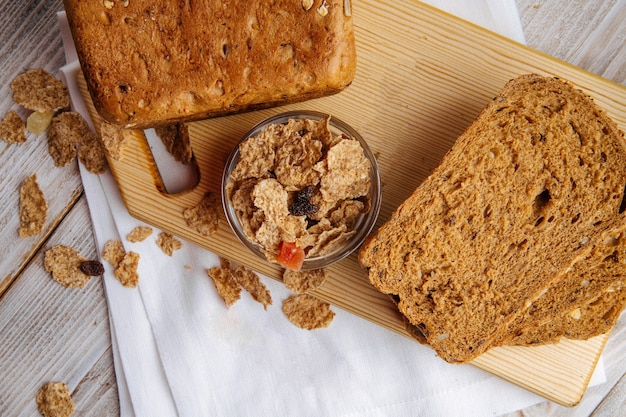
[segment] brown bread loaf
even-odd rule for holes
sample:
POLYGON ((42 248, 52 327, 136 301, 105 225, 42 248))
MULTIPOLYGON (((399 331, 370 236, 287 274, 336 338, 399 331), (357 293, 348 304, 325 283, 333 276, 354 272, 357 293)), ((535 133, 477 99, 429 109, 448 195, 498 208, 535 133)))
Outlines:
POLYGON ((84 75, 95 107, 107 121, 129 128, 153 127, 295 102, 339 92, 353 81, 356 68, 356 56, 350 2, 341 0, 309 1, 303 0, 251 1, 245 0, 218 2, 206 0, 179 2, 163 0, 112 0, 98 1, 64 0, 65 9, 84 75))
POLYGON ((388 221, 367 240, 360 251, 359 261, 369 270, 369 279, 377 289, 397 298, 399 311, 418 329, 441 357, 450 362, 466 362, 498 344, 517 316, 563 277, 576 262, 585 258, 600 240, 602 233, 621 226, 618 217, 626 183, 626 143, 617 126, 589 97, 568 83, 558 79, 529 74, 511 80, 461 136, 436 169, 392 215, 388 221))

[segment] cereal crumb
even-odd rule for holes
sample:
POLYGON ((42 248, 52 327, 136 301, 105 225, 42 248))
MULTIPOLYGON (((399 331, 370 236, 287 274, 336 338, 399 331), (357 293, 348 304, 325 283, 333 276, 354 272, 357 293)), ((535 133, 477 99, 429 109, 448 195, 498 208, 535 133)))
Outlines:
POLYGON ((286 269, 283 274, 283 282, 286 288, 298 294, 306 293, 314 290, 320 287, 324 282, 326 278, 326 273, 325 269, 319 269, 304 271, 295 271, 286 269))
POLYGON ((48 144, 48 150, 57 167, 63 167, 69 165, 77 156, 77 144, 81 142, 85 127, 88 132, 88 127, 82 125, 80 121, 75 116, 79 113, 67 112, 58 115, 53 118, 50 128, 47 134, 48 144))
POLYGON ((188 164, 191 162, 192 154, 188 128, 186 124, 182 122, 167 126, 156 127, 155 130, 156 135, 160 138, 169 153, 173 156, 175 160, 184 164, 188 164))
POLYGON ((119 280, 122 285, 126 287, 134 288, 138 285, 139 276, 137 272, 140 256, 137 252, 130 251, 125 254, 121 260, 117 265, 114 271, 115 277, 119 280))
POLYGON ((118 240, 110 240, 105 243, 103 251, 103 259, 110 263, 113 267, 117 267, 117 266, 123 259, 126 252, 122 242, 118 240))
POLYGON ((9 110, 0 123, 0 138, 9 144, 14 144, 26 142, 25 128, 26 126, 24 121, 15 110, 9 110))
POLYGON ((36 174, 34 174, 24 181, 20 189, 20 201, 19 205, 20 217, 20 222, 19 235, 21 238, 34 236, 38 234, 42 231, 46 221, 48 206, 42 191, 39 187, 36 174))
POLYGON ((68 417, 74 414, 74 404, 70 394, 68 386, 64 383, 60 382, 50 382, 41 387, 36 398, 36 402, 38 407, 38 411, 45 417, 68 417))
POLYGON ((157 239, 157 244, 168 256, 172 256, 173 252, 181 248, 183 243, 178 240, 172 235, 165 232, 160 232, 157 239))
POLYGON ((261 281, 258 275, 253 271, 241 266, 239 266, 232 270, 236 280, 252 297, 256 301, 262 304, 267 311, 267 307, 272 304, 271 294, 267 288, 261 281))
POLYGON ((219 197, 216 193, 211 192, 207 192, 199 203, 194 207, 188 208, 183 211, 183 216, 188 226, 195 229, 203 236, 211 236, 218 230, 219 222, 219 214, 221 209, 219 197))
POLYGON ((105 150, 112 159, 119 160, 123 159, 125 148, 127 144, 127 140, 124 134, 124 129, 110 123, 103 121, 100 127, 100 136, 105 150))
POLYGON ((239 300, 242 287, 238 282, 232 270, 227 267, 213 267, 208 269, 207 270, 207 274, 212 280, 216 288, 219 295, 224 301, 227 307, 231 307, 233 305, 239 300))
POLYGON ((46 271, 51 273, 53 279, 62 285, 69 288, 82 288, 89 282, 90 276, 81 271, 80 266, 86 259, 76 250, 70 247, 63 245, 57 245, 45 251, 44 258, 44 267, 46 271))
POLYGON ((11 87, 13 94, 13 99, 16 103, 29 110, 43 112, 60 110, 69 106, 70 101, 68 92, 62 82, 44 70, 37 69, 28 71, 16 77, 11 83, 11 87))
POLYGON ((146 239, 152 234, 153 230, 150 226, 137 226, 128 234, 127 239, 130 243, 142 242, 146 239))
POLYGON ((328 327, 336 314, 330 308, 330 304, 308 294, 298 294, 290 297, 283 302, 282 308, 283 312, 292 324, 304 329, 309 330, 328 327))

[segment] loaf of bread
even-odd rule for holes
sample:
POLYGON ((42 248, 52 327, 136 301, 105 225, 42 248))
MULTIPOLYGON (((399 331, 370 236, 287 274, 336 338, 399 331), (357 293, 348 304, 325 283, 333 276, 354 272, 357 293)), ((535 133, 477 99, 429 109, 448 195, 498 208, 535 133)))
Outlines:
POLYGON ((65 9, 83 73, 95 107, 105 120, 129 128, 144 128, 223 115, 290 103, 337 93, 350 84, 356 72, 356 57, 350 0, 239 0, 219 2, 205 0, 176 2, 164 0, 112 0, 96 1, 64 0, 65 9))
POLYGON ((401 312, 439 356, 450 362, 467 362, 494 346, 510 340, 520 329, 511 329, 521 315, 551 288, 563 286, 563 293, 568 294, 577 288, 567 288, 565 279, 577 263, 589 257, 600 263, 591 253, 602 244, 605 234, 622 227, 625 221, 622 214, 626 177, 626 144, 619 128, 590 98, 567 82, 530 73, 511 80, 458 139, 437 168, 364 244, 359 253, 360 263, 369 270, 370 282, 380 291, 393 296, 401 312))

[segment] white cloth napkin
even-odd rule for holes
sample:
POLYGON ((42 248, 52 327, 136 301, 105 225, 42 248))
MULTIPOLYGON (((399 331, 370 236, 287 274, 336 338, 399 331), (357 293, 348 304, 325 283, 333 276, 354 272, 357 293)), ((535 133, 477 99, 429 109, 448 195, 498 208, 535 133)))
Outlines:
MULTIPOLYGON (((432 350, 341 310, 335 309, 336 316, 330 327, 309 332, 296 328, 283 315, 279 305, 290 294, 282 285, 266 277, 261 278, 271 291, 274 304, 266 311, 245 293, 237 304, 227 309, 206 274, 206 269, 219 263, 215 255, 188 242, 169 258, 154 244, 158 230, 145 242, 131 244, 124 238, 140 222, 128 215, 111 173, 92 175, 81 164, 80 169, 99 252, 108 239, 120 239, 128 249, 141 253, 138 289, 124 288, 113 276, 111 267, 105 262, 104 282, 109 308, 114 357, 122 416, 302 416, 494 416, 520 409, 541 401, 540 397, 471 366, 450 365, 437 358, 432 350)), ((514 0, 431 0, 427 2, 519 41, 524 40, 514 0)), ((72 107, 90 120, 76 83, 76 74, 80 70, 64 13, 59 13, 59 20, 68 62, 62 72, 72 98, 72 107)), ((604 376, 600 365, 600 375, 594 381, 601 381, 604 376)))

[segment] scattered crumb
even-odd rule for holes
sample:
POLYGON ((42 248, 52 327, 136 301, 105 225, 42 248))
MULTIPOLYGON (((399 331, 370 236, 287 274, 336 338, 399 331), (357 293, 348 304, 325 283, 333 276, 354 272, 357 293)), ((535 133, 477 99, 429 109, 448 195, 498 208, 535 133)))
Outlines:
POLYGON ((157 244, 168 256, 172 256, 173 252, 181 248, 183 243, 175 238, 170 234, 166 232, 160 232, 157 239, 157 244))
POLYGON ((36 398, 36 402, 38 407, 38 411, 45 417, 68 417, 74 414, 74 404, 70 394, 68 386, 64 383, 60 382, 51 382, 42 386, 36 398))
POLYGON ((305 271, 295 271, 286 269, 283 274, 283 282, 286 288, 296 293, 301 294, 309 292, 314 290, 322 285, 326 278, 326 273, 325 269, 320 269, 305 271))
POLYGON ((108 167, 108 161, 107 163, 105 152, 101 142, 97 138, 90 130, 89 134, 80 145, 78 152, 78 157, 80 161, 90 173, 99 174, 105 172, 108 167))
POLYGON ((20 238, 28 237, 36 235, 42 231, 46 221, 48 206, 42 191, 39 187, 36 174, 34 174, 24 181, 20 189, 20 200, 19 204, 20 216, 20 223, 19 234, 20 238))
POLYGON ((0 123, 0 138, 9 144, 13 144, 22 143, 26 141, 25 129, 26 125, 24 121, 15 110, 9 110, 0 123))
POLYGON ((103 251, 103 259, 110 263, 115 268, 123 259, 126 252, 122 242, 118 240, 110 240, 105 243, 103 251))
POLYGON ((308 330, 311 330, 319 328, 328 327, 336 314, 330 308, 330 304, 308 294, 300 294, 291 296, 283 302, 282 309, 289 321, 298 327, 308 330))
POLYGON ((113 159, 118 160, 122 160, 124 155, 124 151, 127 144, 127 140, 124 134, 124 129, 110 123, 103 121, 100 127, 100 136, 106 152, 113 159))
POLYGON ((68 92, 62 82, 44 70, 37 69, 28 71, 18 76, 11 83, 11 87, 13 94, 13 100, 18 104, 29 110, 43 112, 60 110, 69 106, 70 101, 68 92))
POLYGON ((134 288, 137 286, 139 278, 137 271, 140 256, 137 252, 129 251, 124 255, 122 259, 117 265, 114 272, 115 277, 119 280, 122 285, 126 287, 134 288))
POLYGON ((44 260, 44 267, 46 271, 51 273, 53 279, 62 285, 69 288, 82 288, 88 283, 91 277, 80 270, 80 264, 86 260, 78 251, 70 247, 63 245, 57 245, 45 251, 44 260))
POLYGON ((173 156, 175 160, 184 164, 189 164, 192 157, 192 152, 190 144, 189 133, 187 125, 183 122, 167 126, 157 127, 155 129, 156 135, 161 139, 168 152, 173 156))
POLYGON ((212 267, 207 270, 207 274, 213 281, 218 293, 225 303, 227 307, 231 307, 233 305, 239 300, 242 287, 237 281, 232 270, 230 268, 218 267, 212 267))
POLYGON ((267 310, 268 305, 272 304, 271 294, 267 288, 261 281, 258 275, 253 271, 242 266, 238 266, 232 271, 237 281, 252 297, 256 301, 263 304, 265 310, 267 310))
POLYGON ((81 141, 75 119, 72 115, 78 113, 63 113, 53 118, 50 128, 47 134, 48 144, 48 150, 57 167, 63 167, 69 165, 77 156, 77 143, 81 141))
POLYGON ((128 234, 127 239, 130 243, 142 242, 146 239, 152 234, 153 230, 151 227, 145 226, 137 226, 128 234))
POLYGON ((221 212, 221 208, 219 196, 215 193, 211 192, 207 192, 199 203, 194 207, 185 209, 183 212, 183 216, 188 226, 195 229, 203 236, 211 236, 217 231, 219 224, 219 213, 221 212))

